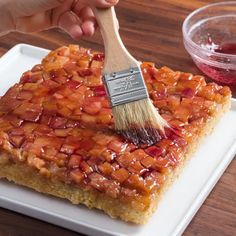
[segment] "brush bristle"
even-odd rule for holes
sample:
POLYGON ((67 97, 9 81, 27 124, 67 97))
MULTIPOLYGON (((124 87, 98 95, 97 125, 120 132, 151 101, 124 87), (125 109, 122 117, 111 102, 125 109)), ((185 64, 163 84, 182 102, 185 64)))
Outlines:
POLYGON ((161 116, 156 109, 152 103, 150 99, 143 99, 141 100, 132 102, 113 107, 113 113, 115 121, 115 126, 116 130, 120 131, 126 138, 130 140, 136 144, 146 144, 150 145, 160 140, 160 132, 164 133, 164 127, 168 127, 167 123, 161 116))

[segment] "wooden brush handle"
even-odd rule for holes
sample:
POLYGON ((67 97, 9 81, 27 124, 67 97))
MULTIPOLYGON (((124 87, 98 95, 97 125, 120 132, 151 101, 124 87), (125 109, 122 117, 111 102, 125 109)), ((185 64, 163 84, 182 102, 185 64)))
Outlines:
POLYGON ((132 67, 137 67, 138 63, 130 54, 125 47, 123 43, 119 34, 116 15, 114 7, 110 7, 112 8, 103 9, 99 9, 97 8, 93 9, 94 13, 102 34, 104 42, 105 48, 105 57, 106 55, 105 61, 104 68, 103 70, 105 74, 115 72, 122 71, 128 69, 132 67))

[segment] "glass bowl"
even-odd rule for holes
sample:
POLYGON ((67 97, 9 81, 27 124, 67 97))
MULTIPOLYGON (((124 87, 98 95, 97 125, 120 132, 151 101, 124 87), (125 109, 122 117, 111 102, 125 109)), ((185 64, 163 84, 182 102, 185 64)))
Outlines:
POLYGON ((210 4, 195 11, 188 16, 184 22, 183 27, 184 44, 186 49, 199 69, 212 79, 223 84, 236 85, 236 1, 229 1, 220 3, 210 4))

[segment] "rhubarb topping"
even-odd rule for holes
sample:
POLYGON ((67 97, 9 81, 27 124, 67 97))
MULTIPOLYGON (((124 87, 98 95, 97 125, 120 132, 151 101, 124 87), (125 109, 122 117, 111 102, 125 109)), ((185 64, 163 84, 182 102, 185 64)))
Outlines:
MULTIPOLYGON (((135 199, 143 204, 135 207, 146 207, 153 193, 157 193, 165 181, 167 174, 174 169, 183 158, 189 144, 199 133, 203 124, 217 112, 217 107, 230 97, 230 91, 227 87, 223 87, 213 83, 207 84, 203 77, 180 72, 175 72, 166 67, 157 70, 153 63, 142 63, 142 70, 151 99, 161 115, 171 124, 171 128, 166 130, 159 142, 151 146, 143 145, 139 147, 125 139, 114 131, 114 123, 111 109, 103 86, 101 73, 105 55, 72 45, 52 51, 43 61, 41 65, 37 65, 30 71, 24 73, 19 83, 10 88, 0 100, 0 149, 13 153, 13 150, 19 150, 22 156, 26 157, 25 163, 47 177, 56 178, 68 184, 77 185, 106 194, 112 198, 119 198, 125 201, 131 201, 135 199)), ((23 161, 19 156, 14 156, 13 161, 23 161)))

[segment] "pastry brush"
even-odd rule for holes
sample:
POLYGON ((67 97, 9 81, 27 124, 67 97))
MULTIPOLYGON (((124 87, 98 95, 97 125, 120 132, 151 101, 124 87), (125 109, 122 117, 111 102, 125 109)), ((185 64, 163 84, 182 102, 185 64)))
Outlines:
POLYGON ((161 133, 164 133, 164 127, 169 125, 161 116, 150 100, 139 63, 127 50, 124 45, 119 34, 118 27, 118 23, 114 7, 107 9, 99 9, 97 8, 93 9, 104 41, 105 49, 105 60, 103 70, 103 78, 106 89, 112 108, 115 125, 115 129, 123 135, 127 139, 131 141, 137 145, 144 144, 150 145, 156 143, 161 137, 161 133))

